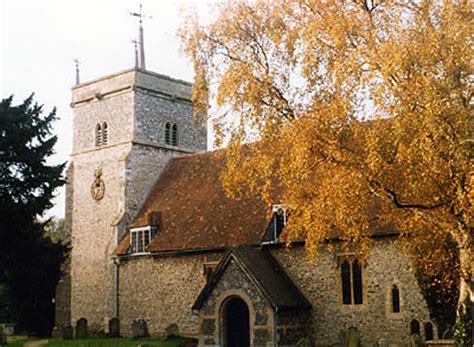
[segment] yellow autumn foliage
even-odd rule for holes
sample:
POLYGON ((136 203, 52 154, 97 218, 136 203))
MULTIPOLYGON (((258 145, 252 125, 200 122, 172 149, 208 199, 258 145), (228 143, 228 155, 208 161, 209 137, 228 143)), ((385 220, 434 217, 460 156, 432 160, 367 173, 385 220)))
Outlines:
POLYGON ((348 244, 357 244, 362 254, 370 248, 372 233, 378 228, 393 228, 401 232, 401 241, 414 254, 414 263, 428 273, 440 271, 448 262, 443 245, 447 237, 453 241, 459 253, 461 276, 461 302, 472 300, 474 293, 473 249, 474 243, 472 157, 473 141, 473 6, 471 1, 385 0, 301 0, 249 1, 227 1, 218 5, 215 18, 207 25, 190 18, 181 31, 184 50, 193 60, 196 76, 193 96, 197 113, 205 112, 214 120, 218 146, 228 142, 228 168, 222 179, 226 191, 231 195, 241 195, 243 185, 259 192, 268 200, 277 181, 285 190, 282 200, 292 211, 286 232, 287 242, 304 238, 309 255, 315 257, 321 245, 336 234, 348 244), (242 144, 253 142, 243 149, 242 144))

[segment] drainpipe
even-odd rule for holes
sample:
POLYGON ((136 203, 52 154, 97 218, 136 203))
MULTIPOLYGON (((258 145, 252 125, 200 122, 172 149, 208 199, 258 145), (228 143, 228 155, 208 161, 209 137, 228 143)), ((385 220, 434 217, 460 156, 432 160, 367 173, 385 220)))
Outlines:
POLYGON ((113 260, 113 262, 115 266, 115 317, 118 318, 119 318, 119 276, 120 260, 118 257, 114 257, 113 260))
POLYGON ((278 335, 278 310, 279 312, 278 306, 275 306, 274 315, 274 321, 273 319, 274 325, 274 346, 277 347, 278 347, 279 340, 278 335))

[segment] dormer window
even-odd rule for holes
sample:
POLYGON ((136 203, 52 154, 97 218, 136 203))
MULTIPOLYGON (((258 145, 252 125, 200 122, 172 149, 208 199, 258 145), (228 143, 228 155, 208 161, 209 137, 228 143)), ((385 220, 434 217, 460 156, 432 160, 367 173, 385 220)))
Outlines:
POLYGON ((263 242, 267 242, 269 243, 278 241, 281 234, 284 228, 287 223, 289 216, 289 211, 288 207, 284 205, 279 204, 277 205, 273 205, 272 209, 273 215, 267 230, 264 237, 263 242))
POLYGON ((130 253, 134 254, 139 253, 144 253, 146 249, 157 229, 156 227, 152 226, 146 226, 148 227, 135 228, 130 230, 130 253))

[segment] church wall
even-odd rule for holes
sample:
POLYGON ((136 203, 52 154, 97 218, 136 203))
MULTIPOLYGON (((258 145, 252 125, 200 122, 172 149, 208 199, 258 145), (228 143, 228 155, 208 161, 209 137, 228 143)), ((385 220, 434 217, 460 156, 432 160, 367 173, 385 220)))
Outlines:
POLYGON ((122 259, 120 267, 120 289, 119 293, 121 333, 126 336, 131 336, 131 325, 134 320, 141 319, 146 320, 149 333, 154 336, 161 336, 170 324, 176 324, 179 328, 180 335, 195 336, 198 332, 198 316, 192 314, 191 308, 199 293, 206 283, 203 264, 219 261, 223 253, 211 253, 161 257, 141 256, 135 256, 122 259))
POLYGON ((124 145, 98 150, 92 153, 86 153, 74 156, 74 177, 72 227, 73 225, 71 260, 72 289, 71 287, 72 301, 71 319, 73 325, 78 319, 83 317, 87 319, 91 330, 103 330, 105 320, 112 318, 105 313, 108 270, 112 262, 110 255, 111 250, 116 246, 117 242, 112 224, 120 215, 124 205, 125 195, 125 161, 131 145, 124 145), (102 179, 105 186, 105 192, 103 198, 95 201, 91 195, 91 186, 95 178, 94 171, 99 168, 102 170, 102 179))
MULTIPOLYGON (((330 344, 338 341, 338 336, 341 329, 347 329, 352 326, 357 328, 361 333, 362 341, 366 343, 374 343, 383 338, 392 343, 403 342, 408 342, 410 334, 410 322, 414 319, 418 320, 421 326, 430 321, 427 305, 421 293, 414 275, 410 270, 409 258, 392 241, 385 239, 375 242, 368 259, 362 269, 363 295, 363 305, 342 305, 341 277, 338 262, 338 252, 322 251, 314 264, 307 260, 303 246, 295 246, 290 249, 273 249, 272 253, 313 306, 311 312, 311 336, 316 344, 330 344), (401 309, 400 313, 391 313, 391 288, 395 283, 399 289, 401 309)), ((345 255, 341 251, 340 256, 345 255)))

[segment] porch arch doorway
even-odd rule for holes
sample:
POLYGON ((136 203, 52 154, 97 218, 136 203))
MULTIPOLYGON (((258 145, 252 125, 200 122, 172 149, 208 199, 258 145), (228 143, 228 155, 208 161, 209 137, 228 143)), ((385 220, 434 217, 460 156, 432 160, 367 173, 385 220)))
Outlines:
POLYGON ((224 303, 223 314, 223 338, 225 347, 250 347, 250 330, 249 309, 245 301, 238 297, 232 297, 224 303))

